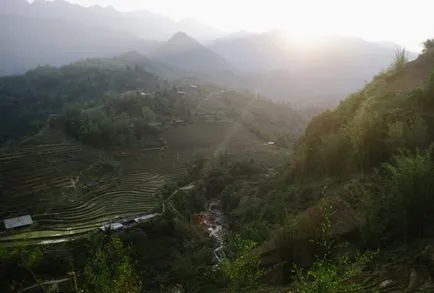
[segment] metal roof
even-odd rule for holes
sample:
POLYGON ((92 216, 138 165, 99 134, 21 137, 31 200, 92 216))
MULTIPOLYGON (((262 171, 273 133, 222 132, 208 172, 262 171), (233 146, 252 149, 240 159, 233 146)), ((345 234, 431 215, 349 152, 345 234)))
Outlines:
POLYGON ((112 230, 116 230, 120 229, 124 227, 125 226, 120 223, 116 222, 117 223, 113 223, 105 225, 100 227, 100 230, 104 231, 108 229, 112 230))
POLYGON ((6 219, 4 220, 4 224, 6 229, 11 229, 15 228, 29 225, 33 224, 33 221, 30 215, 24 215, 26 216, 22 216, 14 218, 6 219))
POLYGON ((134 221, 138 223, 141 222, 145 221, 149 219, 151 219, 162 214, 158 213, 155 213, 153 214, 145 215, 140 217, 134 218, 134 221))

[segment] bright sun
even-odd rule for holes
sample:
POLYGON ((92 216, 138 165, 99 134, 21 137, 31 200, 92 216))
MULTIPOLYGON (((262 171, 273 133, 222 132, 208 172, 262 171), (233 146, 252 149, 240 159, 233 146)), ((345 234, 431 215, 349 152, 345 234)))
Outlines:
POLYGON ((304 30, 300 30, 296 31, 285 30, 286 36, 287 34, 288 40, 292 43, 296 43, 300 45, 308 45, 316 40, 317 40, 323 36, 325 35, 323 33, 304 30))

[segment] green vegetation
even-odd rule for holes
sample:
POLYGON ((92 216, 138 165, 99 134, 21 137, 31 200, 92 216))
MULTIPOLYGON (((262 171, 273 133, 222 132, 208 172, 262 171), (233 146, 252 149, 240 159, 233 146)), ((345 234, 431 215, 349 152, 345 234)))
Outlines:
POLYGON ((295 269, 295 274, 293 288, 296 293, 311 293, 322 292, 326 293, 343 292, 355 292, 359 291, 364 292, 377 292, 376 288, 371 290, 365 288, 358 282, 357 278, 361 276, 363 270, 372 259, 371 255, 365 255, 363 256, 358 256, 353 259, 346 257, 342 257, 335 260, 327 260, 321 259, 314 262, 309 270, 305 271, 298 268, 295 269))
POLYGON ((84 292, 118 293, 125 292, 137 293, 141 292, 140 282, 136 274, 130 258, 123 244, 121 239, 114 237, 109 237, 106 239, 96 239, 97 243, 92 245, 92 248, 89 252, 89 257, 83 270, 82 285, 84 292))
MULTIPOLYGON (((433 144, 434 138, 434 73, 425 72, 426 80, 413 79, 429 68, 424 63, 432 57, 429 52, 409 64, 403 49, 388 70, 381 73, 357 93, 352 94, 335 109, 323 112, 311 120, 304 133, 290 150, 303 126, 303 119, 287 105, 266 101, 248 92, 229 91, 209 86, 192 87, 164 85, 149 91, 131 87, 113 92, 101 91, 92 98, 67 100, 62 114, 51 118, 36 135, 3 149, 0 156, 1 201, 8 208, 0 212, 4 217, 24 212, 33 214, 37 223, 32 230, 12 233, 0 238, 1 243, 12 246, 25 237, 31 242, 89 234, 98 227, 119 218, 159 212, 161 216, 123 231, 114 231, 73 242, 63 247, 72 263, 64 264, 54 257, 52 262, 62 264, 62 273, 74 272, 75 287, 90 292, 169 292, 178 286, 186 292, 288 292, 379 292, 399 292, 432 288, 428 280, 434 277, 434 260, 430 255, 433 238, 434 178, 433 144), (209 237, 207 223, 216 220, 207 209, 210 202, 219 202, 219 209, 225 214, 225 232, 217 242, 209 237), (217 244, 220 257, 214 255, 217 244)), ((51 271, 38 265, 32 272, 37 276, 51 271)), ((20 260, 16 259, 7 265, 20 267, 20 260)), ((51 251, 40 257, 46 263, 51 251)), ((22 288, 32 278, 23 278, 22 288)))
MULTIPOLYGON (((154 196, 158 189, 165 184, 168 179, 182 171, 181 166, 174 164, 170 157, 166 158, 172 166, 161 164, 158 169, 150 165, 133 163, 127 158, 117 158, 110 156, 105 153, 79 145, 75 142, 66 140, 62 143, 56 144, 34 144, 27 146, 8 148, 2 150, 0 158, 0 181, 2 193, 1 203, 7 208, 1 210, 1 217, 5 218, 26 213, 30 214, 38 224, 32 231, 23 231, 2 237, 0 242, 15 241, 24 237, 36 242, 40 241, 61 239, 75 236, 92 231, 118 217, 133 216, 151 212, 158 207, 158 199, 154 196)), ((143 154, 138 163, 145 161, 150 162, 157 159, 162 162, 160 154, 143 154)), ((61 137, 61 135, 54 133, 55 137, 61 137)))
POLYGON ((124 93, 118 96, 111 97, 107 97, 98 102, 91 103, 87 102, 82 105, 72 105, 66 108, 60 119, 65 121, 64 125, 66 133, 88 144, 100 147, 116 147, 127 146, 131 147, 152 146, 158 146, 162 143, 158 140, 159 135, 162 131, 161 127, 166 125, 174 117, 181 117, 187 121, 190 114, 184 98, 183 100, 177 92, 175 87, 172 91, 157 91, 153 94, 136 91, 124 93))
POLYGON ((225 285, 229 288, 231 292, 239 292, 253 290, 258 287, 260 278, 264 276, 265 270, 260 267, 260 258, 251 254, 251 251, 255 248, 256 244, 255 242, 241 239, 240 235, 234 235, 233 244, 232 255, 223 259, 220 265, 220 270, 223 276, 225 285))
POLYGON ((403 70, 405 65, 408 61, 407 53, 405 49, 399 49, 395 54, 393 62, 389 69, 389 71, 393 71, 398 73, 402 71, 403 70))
POLYGON ((432 49, 433 47, 434 49, 434 39, 428 39, 422 44, 424 48, 423 47, 423 52, 426 53, 432 49))
POLYGON ((0 142, 12 138, 18 138, 36 128, 45 121, 48 115, 58 113, 66 103, 86 102, 90 99, 100 99, 107 92, 119 93, 134 89, 154 89, 159 83, 158 79, 138 65, 129 65, 109 60, 90 59, 58 68, 47 66, 28 71, 25 75, 5 77, 0 78, 0 94, 1 108, 0 113, 2 129, 0 133, 0 142))
POLYGON ((350 96, 333 111, 327 111, 316 117, 310 122, 305 133, 297 144, 295 155, 295 174, 300 178, 308 179, 320 175, 332 176, 349 175, 358 172, 368 171, 384 162, 390 161, 396 151, 401 148, 413 150, 417 147, 426 148, 432 140, 434 133, 431 128, 431 113, 434 109, 431 102, 434 84, 433 74, 424 88, 419 88, 405 92, 385 92, 384 77, 377 77, 365 88, 359 92, 350 96), (345 157, 345 160, 337 160, 338 157, 345 157))

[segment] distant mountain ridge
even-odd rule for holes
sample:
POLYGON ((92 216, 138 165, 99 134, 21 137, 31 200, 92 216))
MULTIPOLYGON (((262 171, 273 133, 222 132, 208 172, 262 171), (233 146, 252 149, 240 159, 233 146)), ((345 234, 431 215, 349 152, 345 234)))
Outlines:
POLYGON ((231 70, 232 66, 223 58, 216 53, 204 46, 184 32, 177 32, 166 42, 161 45, 151 57, 156 60, 175 66, 182 69, 197 72, 207 72, 226 71, 231 70))
POLYGON ((143 40, 132 35, 114 30, 48 18, 37 18, 18 15, 0 15, 0 75, 4 75, 21 73, 37 66, 44 65, 61 66, 84 58, 111 57, 130 51, 135 50, 147 55, 159 46, 159 42, 143 40))
POLYGON ((0 0, 0 16, 5 14, 41 18, 48 18, 77 23, 81 25, 97 26, 103 28, 120 31, 131 34, 143 39, 164 41, 178 31, 183 31, 200 40, 211 40, 224 35, 225 33, 213 27, 207 26, 192 20, 185 19, 177 22, 167 17, 146 11, 120 12, 111 7, 92 6, 87 8, 82 6, 73 4, 64 0, 60 0, 50 1, 40 0, 30 3, 25 0, 0 0))
MULTIPOLYGON (((334 106, 349 93, 361 88, 376 74, 390 65, 399 46, 388 42, 368 42, 358 38, 324 37, 304 44, 290 38, 284 31, 273 31, 259 34, 246 32, 240 32, 219 38, 211 43, 198 39, 196 35, 209 36, 218 35, 215 30, 192 21, 175 22, 166 17, 147 12, 121 13, 112 8, 94 6, 87 8, 61 0, 50 2, 39 0, 30 4, 25 0, 0 0, 0 75, 18 74, 40 65, 62 66, 78 60, 90 58, 114 58, 120 55, 127 56, 129 61, 141 63, 148 71, 167 79, 186 77, 196 77, 205 82, 234 88, 247 89, 273 99, 289 101, 297 106, 314 105, 334 106), (138 53, 124 55, 129 52, 138 53)), ((409 60, 414 59, 416 54, 409 52, 409 60)))

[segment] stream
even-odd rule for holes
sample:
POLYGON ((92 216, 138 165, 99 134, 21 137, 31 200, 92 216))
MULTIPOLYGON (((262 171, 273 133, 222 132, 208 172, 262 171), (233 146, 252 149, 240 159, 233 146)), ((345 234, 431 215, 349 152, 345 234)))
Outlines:
POLYGON ((221 209, 221 204, 219 200, 213 199, 208 204, 206 211, 200 213, 195 215, 194 217, 196 220, 195 222, 205 229, 208 233, 209 237, 213 239, 214 243, 214 260, 215 262, 214 269, 217 269, 221 261, 224 256, 224 237, 227 230, 227 222, 225 217, 221 209))

